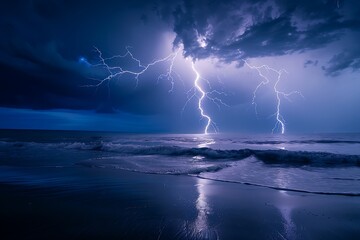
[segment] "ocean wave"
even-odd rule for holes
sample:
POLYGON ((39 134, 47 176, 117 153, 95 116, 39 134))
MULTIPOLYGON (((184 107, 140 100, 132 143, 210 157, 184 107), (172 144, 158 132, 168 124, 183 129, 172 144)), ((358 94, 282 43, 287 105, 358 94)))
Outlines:
POLYGON ((320 167, 328 167, 340 165, 343 166, 360 166, 360 155, 334 154, 336 153, 322 152, 294 151, 284 150, 259 150, 244 148, 246 149, 238 149, 226 150, 214 149, 206 147, 196 147, 192 148, 166 145, 151 146, 98 141, 94 142, 73 142, 51 143, 21 142, 6 142, 2 141, 0 144, 8 144, 5 146, 17 147, 42 147, 62 149, 70 149, 92 151, 98 151, 111 152, 123 155, 155 155, 175 157, 195 157, 199 159, 203 159, 208 161, 217 160, 228 160, 232 161, 237 160, 241 160, 253 156, 259 160, 267 164, 301 165, 308 165, 320 167))
POLYGON ((148 146, 126 145, 110 143, 101 143, 103 144, 91 145, 73 144, 66 147, 69 148, 75 148, 88 150, 107 151, 130 155, 159 155, 177 157, 182 157, 182 156, 202 158, 209 161, 214 160, 241 160, 253 156, 259 160, 267 164, 277 164, 300 165, 309 165, 323 167, 341 165, 356 166, 360 166, 360 155, 352 155, 338 154, 323 152, 290 151, 286 150, 259 150, 249 149, 227 150, 223 150, 208 148, 190 148, 175 146, 148 146))
POLYGON ((360 144, 360 141, 344 140, 292 140, 288 141, 274 140, 269 140, 267 141, 245 141, 242 143, 248 144, 261 145, 265 145, 269 144, 270 145, 289 144, 360 144))
POLYGON ((134 172, 144 173, 151 174, 155 174, 178 175, 197 175, 203 173, 213 172, 217 172, 231 166, 232 165, 226 164, 218 164, 202 166, 192 166, 190 167, 185 165, 181 167, 176 167, 176 168, 169 166, 166 168, 158 168, 154 169, 149 166, 145 167, 127 167, 126 164, 122 164, 121 162, 117 163, 107 163, 104 161, 91 160, 89 161, 84 161, 76 163, 76 165, 92 168, 101 168, 116 169, 134 172))
POLYGON ((360 155, 352 155, 338 154, 323 152, 313 152, 297 151, 275 150, 254 150, 254 156, 265 163, 272 164, 278 164, 303 165, 308 165, 320 167, 325 167, 341 165, 342 166, 346 165, 349 166, 360 166, 360 155))
POLYGON ((176 146, 148 146, 126 145, 111 143, 99 143, 90 145, 84 144, 78 144, 74 143, 66 146, 65 148, 73 148, 87 150, 108 151, 131 155, 156 155, 175 156, 173 157, 181 156, 196 157, 200 156, 208 160, 219 160, 217 159, 226 160, 226 159, 233 160, 239 160, 254 156, 265 163, 274 164, 309 165, 323 166, 334 165, 351 165, 360 166, 360 155, 348 155, 323 152, 290 151, 284 150, 256 150, 250 149, 228 150, 223 150, 208 148, 188 148, 176 146))
POLYGON ((350 178, 336 177, 330 177, 332 178, 328 178, 334 180, 349 181, 360 181, 360 178, 350 178))

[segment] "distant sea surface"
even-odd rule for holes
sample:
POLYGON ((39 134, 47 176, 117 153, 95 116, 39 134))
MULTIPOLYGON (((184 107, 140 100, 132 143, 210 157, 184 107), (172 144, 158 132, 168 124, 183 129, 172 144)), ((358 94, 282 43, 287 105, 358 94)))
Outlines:
POLYGON ((360 196, 360 134, 275 135, 211 134, 207 135, 195 134, 133 134, 69 131, 0 130, 0 183, 16 185, 24 185, 32 187, 59 187, 71 189, 91 188, 93 184, 99 184, 90 176, 81 174, 81 169, 91 168, 96 169, 115 169, 152 174, 175 175, 189 175, 204 179, 267 187, 283 191, 307 192, 321 194, 360 196))

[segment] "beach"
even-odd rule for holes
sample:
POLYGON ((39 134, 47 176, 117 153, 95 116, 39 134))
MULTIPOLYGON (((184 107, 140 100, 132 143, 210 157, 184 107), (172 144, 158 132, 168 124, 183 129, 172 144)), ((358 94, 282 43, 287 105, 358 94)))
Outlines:
POLYGON ((171 176, 128 172, 120 170, 98 169, 82 169, 82 174, 94 177, 92 183, 87 186, 71 186, 54 188, 0 184, 1 199, 2 239, 360 239, 360 199, 356 197, 323 195, 287 192, 239 184, 219 182, 187 176, 171 176))

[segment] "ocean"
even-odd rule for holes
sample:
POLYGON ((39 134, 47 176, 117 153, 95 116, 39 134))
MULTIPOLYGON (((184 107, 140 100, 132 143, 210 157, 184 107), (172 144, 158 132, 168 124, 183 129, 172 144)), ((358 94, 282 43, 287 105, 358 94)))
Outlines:
POLYGON ((99 132, 15 130, 0 130, 0 199, 1 239, 215 239, 360 239, 360 134, 279 135, 203 134, 131 134, 99 132))
POLYGON ((98 184, 91 176, 87 176, 82 169, 112 169, 151 174, 192 176, 203 179, 266 187, 282 191, 292 191, 321 194, 360 196, 360 134, 322 134, 300 135, 256 135, 228 134, 131 134, 100 132, 15 130, 0 130, 0 182, 13 185, 23 185, 37 187, 58 187, 70 190, 76 188, 93 188, 92 184, 98 184))

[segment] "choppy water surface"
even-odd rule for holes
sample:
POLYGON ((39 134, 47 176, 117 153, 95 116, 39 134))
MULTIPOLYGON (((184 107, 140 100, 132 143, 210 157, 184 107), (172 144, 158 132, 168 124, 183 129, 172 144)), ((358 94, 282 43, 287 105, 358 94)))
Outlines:
POLYGON ((311 192, 325 194, 360 195, 360 134, 333 134, 292 136, 280 135, 255 135, 249 136, 229 134, 199 135, 144 135, 109 133, 53 131, 0 131, 0 181, 9 183, 33 185, 66 185, 71 182, 72 187, 82 187, 91 185, 92 180, 82 176, 73 175, 65 177, 53 169, 66 168, 69 172, 79 168, 108 168, 156 174, 189 175, 221 181, 263 186, 281 190, 311 192))

